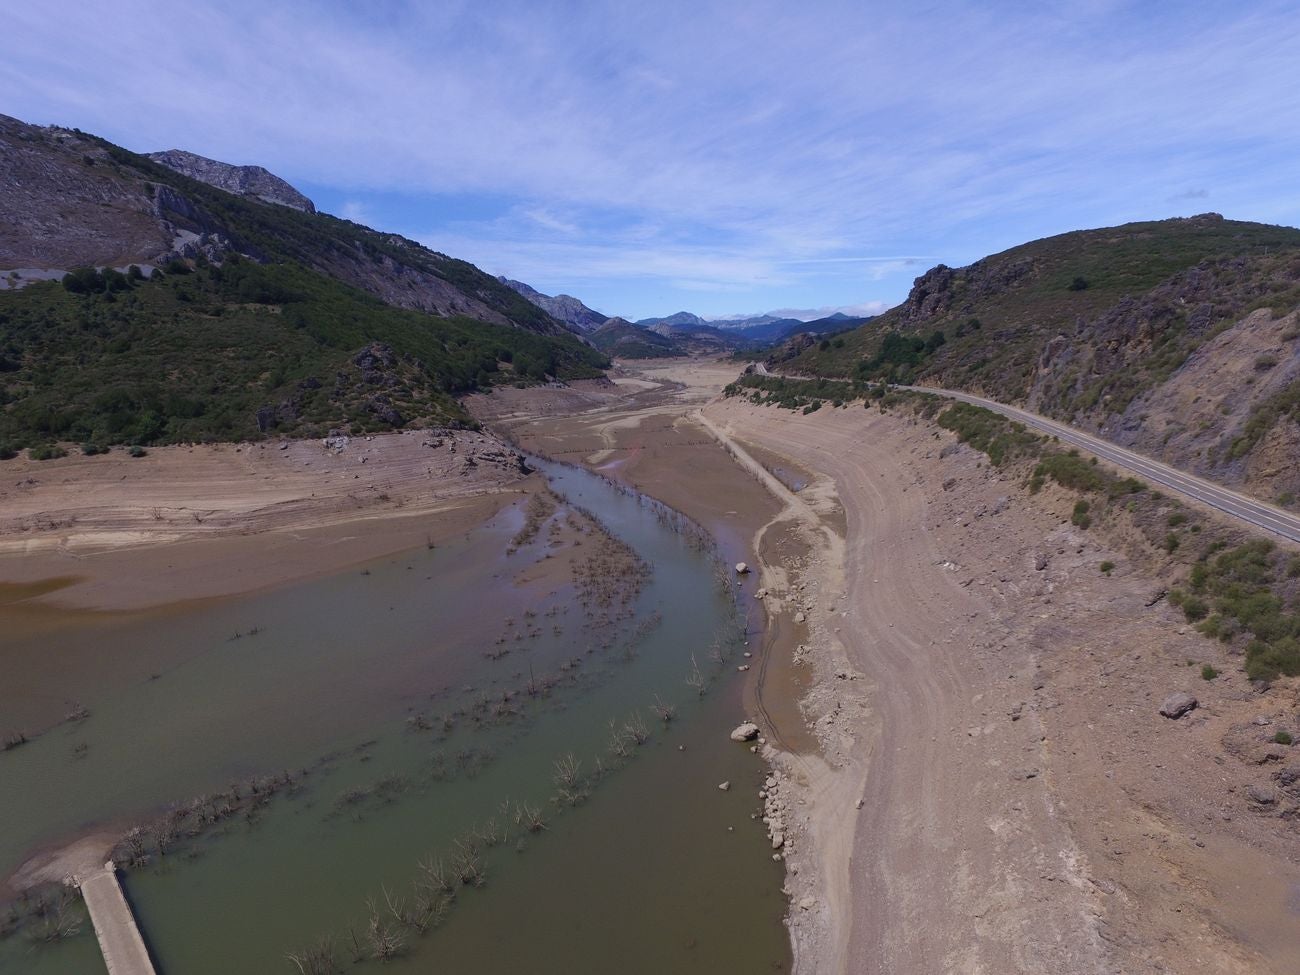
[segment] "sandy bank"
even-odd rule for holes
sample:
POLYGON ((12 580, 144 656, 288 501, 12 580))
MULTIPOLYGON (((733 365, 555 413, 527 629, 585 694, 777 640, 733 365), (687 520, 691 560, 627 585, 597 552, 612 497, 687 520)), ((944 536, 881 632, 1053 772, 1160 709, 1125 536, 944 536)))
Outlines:
POLYGON ((138 460, 116 450, 109 455, 36 462, 13 460, 0 465, 0 584, 19 585, 59 577, 69 584, 42 598, 62 606, 129 609, 172 601, 243 592, 321 573, 460 532, 485 519, 522 484, 516 453, 492 436, 470 432, 411 432, 325 443, 319 440, 256 444, 153 448, 138 460))

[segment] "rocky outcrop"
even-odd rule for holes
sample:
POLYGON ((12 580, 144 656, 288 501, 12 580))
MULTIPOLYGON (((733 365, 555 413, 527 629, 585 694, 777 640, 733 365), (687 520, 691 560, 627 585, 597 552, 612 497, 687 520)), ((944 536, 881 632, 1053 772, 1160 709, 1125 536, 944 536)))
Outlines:
POLYGON ((297 190, 289 183, 258 165, 235 165, 218 161, 179 149, 148 153, 148 158, 182 174, 234 194, 310 213, 315 213, 315 207, 311 200, 297 190))
MULTIPOLYGON (((291 186, 259 166, 237 167, 175 149, 145 158, 78 131, 34 126, 0 115, 0 270, 31 269, 63 271, 82 266, 159 265, 175 257, 202 258, 219 264, 232 250, 260 262, 295 262, 367 292, 392 305, 447 317, 461 316, 553 335, 569 334, 567 329, 545 312, 476 267, 393 234, 384 234, 315 211, 311 202, 291 186), (248 207, 234 196, 269 205, 248 207)), ((38 280, 40 274, 20 274, 18 281, 38 280)))
POLYGON ((608 321, 608 317, 588 307, 578 299, 566 294, 551 296, 545 295, 525 283, 502 276, 498 276, 499 281, 555 318, 581 332, 587 332, 597 329, 608 321))

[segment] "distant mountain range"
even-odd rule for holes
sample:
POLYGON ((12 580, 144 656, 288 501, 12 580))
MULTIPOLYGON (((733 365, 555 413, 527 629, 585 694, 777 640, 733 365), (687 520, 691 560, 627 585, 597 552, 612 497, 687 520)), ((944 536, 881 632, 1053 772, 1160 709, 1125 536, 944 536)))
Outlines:
POLYGON ((768 315, 710 320, 685 310, 668 316, 643 319, 633 322, 621 317, 610 318, 590 308, 577 298, 564 294, 549 296, 522 282, 501 276, 498 280, 552 316, 585 336, 602 351, 627 358, 640 358, 657 355, 667 356, 757 349, 801 333, 823 335, 858 327, 871 319, 864 317, 853 318, 840 312, 811 322, 768 315))

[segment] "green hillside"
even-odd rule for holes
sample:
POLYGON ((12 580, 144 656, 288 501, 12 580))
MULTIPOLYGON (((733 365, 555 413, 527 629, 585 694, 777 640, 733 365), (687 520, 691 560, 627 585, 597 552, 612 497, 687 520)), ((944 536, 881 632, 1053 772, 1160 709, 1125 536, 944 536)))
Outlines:
MULTIPOLYGON (((11 449, 59 441, 97 444, 238 440, 274 434, 319 435, 334 426, 361 432, 418 423, 468 422, 454 395, 492 384, 599 375, 605 357, 570 335, 555 336, 463 318, 444 318, 392 307, 365 293, 293 263, 263 265, 231 253, 222 266, 174 262, 151 279, 82 270, 61 284, 50 282, 0 294, 0 444, 11 449)), ((281 208, 259 207, 294 221, 306 215, 281 208)))
POLYGON ((1051 392, 1037 391, 1045 409, 1066 416, 1106 396, 1116 409, 1178 367, 1194 349, 1235 317, 1257 306, 1294 307, 1299 291, 1300 230, 1229 220, 1211 214, 1069 233, 1024 244, 956 270, 940 265, 919 278, 905 302, 835 343, 788 349, 773 358, 782 369, 794 372, 865 380, 920 381, 955 388, 983 390, 1003 401, 1024 401, 1030 394, 1036 373, 1053 352, 1049 345, 1113 347, 1114 355, 1080 361, 1074 372, 1056 375, 1051 392))

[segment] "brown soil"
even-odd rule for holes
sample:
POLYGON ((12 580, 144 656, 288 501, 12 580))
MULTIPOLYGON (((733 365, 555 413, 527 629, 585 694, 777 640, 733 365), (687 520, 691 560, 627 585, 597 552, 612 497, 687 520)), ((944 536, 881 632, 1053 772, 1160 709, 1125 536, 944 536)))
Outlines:
POLYGON ((807 517, 808 537, 822 546, 785 592, 809 617, 813 684, 804 711, 821 738, 823 758, 770 753, 785 770, 780 792, 800 799, 783 804, 797 966, 801 971, 1020 972, 1292 971, 1300 934, 1300 847, 1293 823, 1297 804, 1281 793, 1267 806, 1248 799, 1249 784, 1273 789, 1276 766, 1296 763, 1287 749, 1265 744, 1277 726, 1295 724, 1295 690, 1279 686, 1261 697, 1219 647, 1187 629, 1164 603, 1146 606, 1157 583, 1100 537, 1072 529, 1064 499, 1032 499, 966 447, 940 453, 951 438, 913 420, 854 408, 805 416, 730 401, 704 410, 723 436, 737 435, 817 472, 845 505, 848 533, 842 544, 807 517), (1163 696, 1181 688, 1198 694, 1201 708, 1175 722, 1156 713, 1163 696), (1213 684, 1199 679, 1203 660, 1225 671, 1213 684), (1109 578, 1097 570, 1108 559, 1119 567, 1109 578))
POLYGON ((411 432, 351 440, 335 450, 316 440, 266 444, 152 448, 144 458, 129 458, 124 452, 39 462, 15 460, 0 465, 0 584, 49 585, 52 579, 68 583, 35 598, 9 604, 9 610, 39 616, 39 604, 121 610, 248 591, 333 571, 395 551, 451 537, 483 521, 526 488, 514 452, 491 436, 464 432, 411 432))

